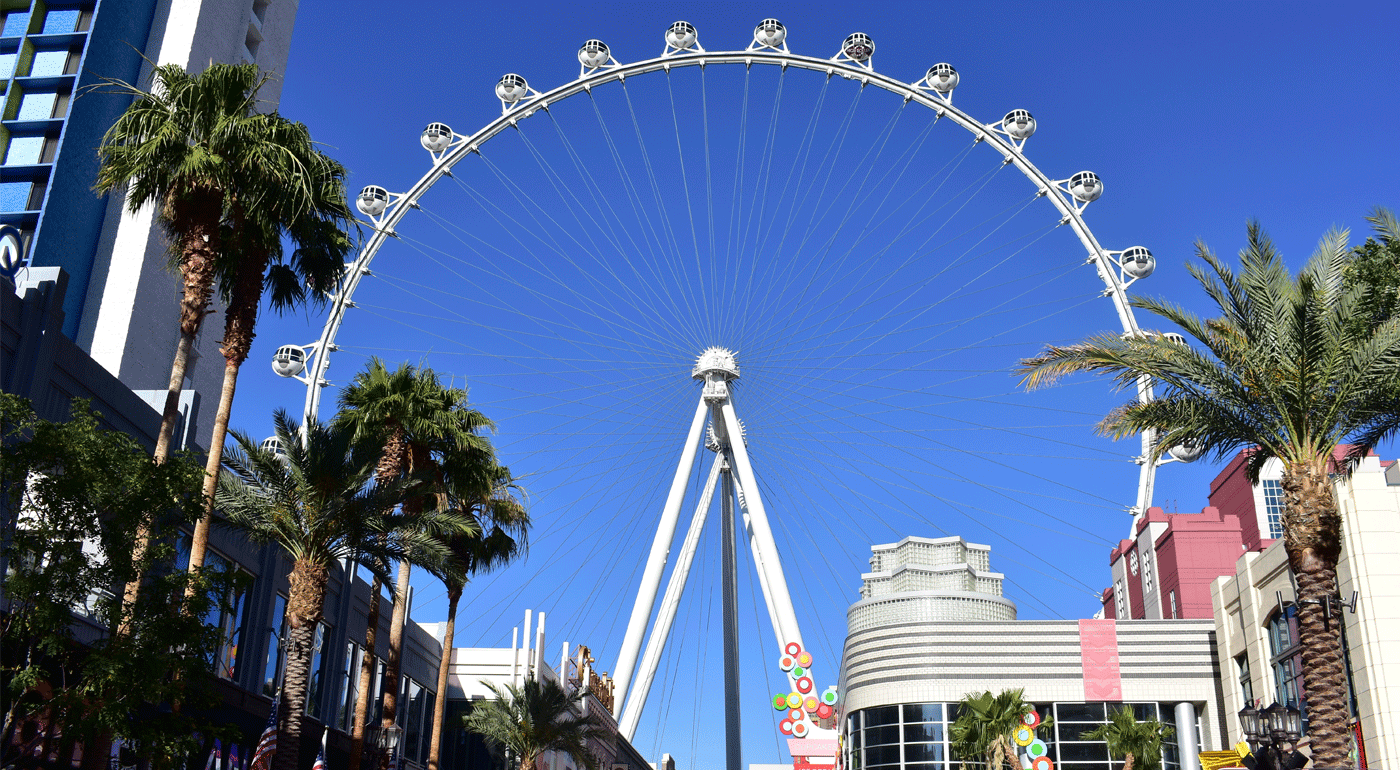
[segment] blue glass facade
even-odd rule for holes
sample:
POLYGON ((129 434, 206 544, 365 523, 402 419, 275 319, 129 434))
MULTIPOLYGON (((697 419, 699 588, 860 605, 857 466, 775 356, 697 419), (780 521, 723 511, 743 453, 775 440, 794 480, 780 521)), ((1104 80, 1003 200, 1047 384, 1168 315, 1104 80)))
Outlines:
POLYGON ((22 233, 29 265, 63 267, 71 276, 65 304, 64 334, 76 338, 106 207, 106 200, 92 192, 97 166, 95 150, 104 133, 129 102, 127 98, 90 91, 105 76, 134 82, 138 76, 155 6, 154 0, 86 0, 75 2, 32 0, 0 0, 0 83, 4 87, 0 129, 0 224, 16 226, 22 233))

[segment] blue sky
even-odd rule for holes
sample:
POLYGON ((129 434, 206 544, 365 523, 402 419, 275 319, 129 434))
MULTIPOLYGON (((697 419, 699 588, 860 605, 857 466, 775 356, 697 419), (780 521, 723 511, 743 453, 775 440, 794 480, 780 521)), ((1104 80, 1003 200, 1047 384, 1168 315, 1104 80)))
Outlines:
MULTIPOLYGON (((638 152, 619 150, 655 220, 623 213, 574 240, 569 195, 588 188, 565 148, 573 146, 600 186, 613 160, 587 101, 561 105, 551 114, 487 145, 486 160, 435 187, 374 264, 380 280, 353 312, 330 376, 341 384, 371 355, 425 363, 471 387, 474 400, 500 423, 504 459, 527 476, 538 527, 527 562, 478 582, 459 619, 459 644, 504 645, 527 606, 550 612, 550 655, 562 639, 590 644, 605 670, 613 665, 646 547, 696 396, 685 368, 701 344, 734 344, 750 362, 737 397, 787 570, 820 683, 834 681, 845 619, 872 543, 952 533, 989 545, 1023 618, 1087 617, 1108 577, 1107 548, 1127 531, 1136 447, 1095 437, 1092 422, 1123 397, 1090 380, 1026 397, 1004 369, 1042 344, 1115 328, 1112 312, 1089 268, 1059 268, 1083 257, 1042 201, 1019 214, 1029 183, 997 173, 982 193, 952 196, 996 165, 990 154, 967 148, 964 131, 901 113, 892 97, 754 69, 746 101, 743 72, 662 76, 611 90, 595 98, 617 141, 645 135, 661 192, 647 193, 638 152), (835 267, 780 240, 763 222, 802 219, 793 232, 823 238, 822 224, 849 214, 879 233, 916 211, 941 171, 951 168, 944 193, 965 209, 944 232, 966 238, 929 257, 900 239, 862 241, 830 224, 835 267), (713 203, 716 247, 706 248, 700 193, 698 99, 715 126, 713 203), (679 257, 695 251, 700 288, 687 292, 686 270, 650 281, 607 269, 667 250, 679 257), (805 145, 842 161, 825 187, 778 184, 805 145), (758 284, 707 310, 699 297, 724 293, 703 260, 713 254, 758 284), (626 239, 622 230, 665 221, 673 237, 626 239), (661 156, 669 136, 689 166, 686 181, 661 156), (940 308, 942 327, 909 322, 923 306, 940 308), (742 146, 719 131, 750 120, 742 146), (900 175, 898 148, 908 148, 915 173, 900 175), (824 312, 793 311, 816 296, 824 312)), ((1197 239, 1228 256, 1242 245, 1245 221, 1259 218, 1296 269, 1330 226, 1350 227, 1359 242, 1372 205, 1398 207, 1395 9, 1385 4, 1221 4, 957 3, 839 5, 527 4, 458 11, 445 4, 336 3, 301 5, 280 104, 350 169, 352 191, 371 183, 403 191, 429 168, 416 137, 433 120, 470 133, 500 113, 492 88, 502 73, 517 72, 542 91, 577 77, 577 45, 597 36, 624 62, 660 54, 664 29, 678 18, 694 23, 707 50, 742 49, 760 17, 781 18, 794 53, 830 57, 848 32, 864 31, 876 41, 875 70, 909 82, 935 62, 952 62, 963 76, 954 103, 987 124, 1014 107, 1031 110, 1040 125, 1025 153, 1055 179, 1089 168, 1104 178, 1107 192, 1085 215, 1105 248, 1151 247, 1159 269, 1131 291, 1166 296, 1205 311, 1184 267, 1197 239)), ((721 725, 719 694, 705 681, 719 672, 716 528, 709 527, 673 637, 685 643, 665 659, 636 743, 647 756, 670 751, 684 767, 704 761, 708 731, 721 725)), ((234 427, 267 432, 272 407, 300 408, 301 390, 259 366, 278 344, 315 340, 320 317, 265 318, 235 404, 234 427)), ((745 760, 779 761, 766 687, 778 685, 766 617, 746 580, 741 612, 758 631, 745 644, 745 760)), ((1216 466, 1162 468, 1156 503, 1199 511, 1216 466)), ((416 620, 443 619, 443 591, 425 576, 417 579, 416 620)))

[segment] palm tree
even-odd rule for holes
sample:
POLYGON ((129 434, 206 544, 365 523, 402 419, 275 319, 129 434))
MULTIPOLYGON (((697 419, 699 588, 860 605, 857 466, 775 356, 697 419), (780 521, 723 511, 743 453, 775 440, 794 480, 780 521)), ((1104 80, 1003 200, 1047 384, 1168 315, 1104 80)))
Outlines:
POLYGON ((300 732, 312 657, 315 631, 322 618, 330 568, 337 559, 370 556, 372 566, 394 559, 438 567, 450 556, 442 542, 443 535, 471 533, 472 522, 452 512, 434 510, 412 517, 391 513, 394 503, 406 493, 409 482, 372 483, 375 457, 357 450, 350 430, 309 420, 304 432, 283 410, 274 415, 275 433, 286 454, 262 448, 245 433, 234 432, 238 447, 225 453, 226 472, 221 476, 216 498, 228 525, 245 533, 253 542, 278 544, 293 561, 286 613, 288 636, 276 763, 278 770, 297 770, 300 732))
MULTIPOLYGON (((994 694, 989 691, 967 694, 958 705, 958 716, 949 730, 954 757, 965 760, 986 760, 986 770, 1000 770, 1004 762, 1014 769, 1021 766, 1011 742, 1013 733, 1022 725, 1022 717, 1036 708, 1024 700, 1022 688, 994 694)), ((1048 727, 1048 720, 1040 726, 1048 727)))
POLYGON ((588 749, 588 740, 603 740, 608 734, 593 714, 580 715, 576 709, 585 691, 570 693, 555 681, 529 678, 519 687, 509 683, 503 689, 487 681, 481 681, 495 695, 495 699, 476 702, 474 710, 463 720, 467 729, 482 736, 487 742, 511 751, 519 763, 520 770, 535 770, 539 757, 546 751, 564 752, 588 770, 598 770, 598 761, 588 749))
POLYGON ((458 604, 466 584, 471 577, 510 562, 525 550, 529 519, 526 509, 513 493, 518 489, 508 469, 500 466, 492 466, 488 472, 495 479, 483 490, 479 486, 465 495, 445 494, 447 506, 464 512, 469 511, 483 529, 482 535, 452 537, 446 542, 453 556, 446 568, 438 572, 447 589, 449 608, 439 665, 430 746, 427 762, 428 770, 439 770, 442 728, 458 604), (489 533, 485 531, 488 521, 490 525, 489 533))
POLYGON ((1021 362, 1022 379, 1030 388, 1048 384, 1073 371, 1111 375, 1122 388, 1149 376, 1164 390, 1157 400, 1130 403, 1107 415, 1098 428, 1117 439, 1152 430, 1159 439, 1147 462, 1155 462, 1171 447, 1191 441, 1221 459, 1242 448, 1249 452, 1246 472, 1255 483, 1267 460, 1277 458, 1282 465, 1284 547, 1297 582, 1298 613, 1314 762, 1325 767, 1345 765, 1349 742, 1342 648, 1330 603, 1338 592, 1336 570, 1341 548, 1341 519, 1328 473, 1347 471, 1332 459, 1342 441, 1353 443, 1353 454, 1365 453, 1400 425, 1400 319, 1391 318, 1365 328, 1360 335, 1349 331, 1368 289, 1362 282, 1344 280, 1350 254, 1345 231, 1330 232, 1295 280, 1258 223, 1251 223, 1238 275, 1200 243, 1196 253, 1205 264, 1187 266, 1221 314, 1206 320, 1166 300, 1135 298, 1131 303, 1179 326, 1198 346, 1177 344, 1159 334, 1103 335, 1066 347, 1052 346, 1038 356, 1021 362))
POLYGON ((1080 734, 1083 740, 1105 741, 1111 756, 1124 759, 1123 770, 1159 770, 1161 763, 1162 743, 1173 736, 1174 730, 1155 719, 1138 722, 1131 707, 1124 706, 1113 711, 1108 722, 1091 731, 1080 734))
MULTIPOLYGON (((305 126, 282 118, 274 118, 280 138, 274 145, 285 164, 300 168, 314 195, 308 208, 295 198, 280 195, 278 174, 265 179, 250 174, 249 184, 231 199, 225 243, 226 257, 218 262, 218 287, 226 306, 224 335, 221 350, 226 360, 222 387, 206 464, 204 516, 194 529, 188 567, 194 571, 203 566, 213 511, 215 490, 239 371, 251 348, 259 307, 268 287, 271 307, 280 313, 311 301, 318 304, 337 286, 352 243, 344 228, 353 220, 344 192, 345 168, 316 149, 305 126), (295 246, 289 259, 283 259, 282 236, 287 234, 295 246)), ((272 163, 259 163, 256 169, 278 166, 272 163)))
MULTIPOLYGON (((154 458, 160 464, 168 457, 174 425, 179 417, 179 400, 192 346, 209 308, 222 251, 221 222, 230 199, 241 188, 250 169, 281 189, 283 206, 306 200, 310 191, 296 168, 284 162, 278 143, 286 137, 279 130, 279 119, 256 112, 258 90, 268 79, 253 65, 212 64, 200 74, 191 75, 178 65, 156 66, 149 91, 118 79, 104 78, 95 89, 133 98, 132 103, 105 134, 97 153, 100 162, 94 190, 104 194, 125 187, 128 210, 134 214, 149 204, 157 204, 157 216, 172 241, 171 260, 184 281, 179 317, 180 337, 174 357, 154 458)), ((141 582, 140 575, 124 588, 124 606, 133 607, 141 582)), ((134 555, 138 561, 150 545, 150 532, 138 531, 134 555)), ((127 632, 124 624, 116 633, 127 632)))
MULTIPOLYGON (((491 453, 490 443, 479 433, 494 426, 483 414, 467 407, 465 390, 443 386, 432 369, 418 369, 405 363, 392 373, 375 357, 340 395, 341 411, 337 418, 360 442, 375 443, 379 448, 377 472, 380 483, 411 474, 434 478, 440 452, 453 448, 491 453)), ((383 686, 383 703, 381 711, 386 727, 396 717, 398 676, 400 668, 406 595, 411 572, 408 563, 399 563, 383 686)), ((378 612, 379 581, 372 588, 364 662, 360 674, 361 689, 356 703, 349 770, 358 770, 368 706, 378 612)), ((423 508, 424 497, 416 496, 405 499, 405 512, 411 516, 423 508)))

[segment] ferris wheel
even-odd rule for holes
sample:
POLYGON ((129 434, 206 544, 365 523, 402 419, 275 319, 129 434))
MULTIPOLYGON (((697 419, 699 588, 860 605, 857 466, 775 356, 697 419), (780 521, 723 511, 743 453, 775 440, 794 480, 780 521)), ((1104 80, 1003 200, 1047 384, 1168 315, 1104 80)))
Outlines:
MULTIPOLYGON (((1038 124, 1027 109, 1009 109, 988 122, 953 104, 963 76, 949 63, 935 63, 911 83, 876 70, 876 43, 864 33, 849 34, 829 57, 793 53, 783 23, 765 18, 743 50, 707 50, 688 22, 669 26, 660 56, 625 63, 600 39, 578 48, 579 78, 540 92, 521 74, 505 74, 494 86, 501 114, 470 134, 434 121, 420 134, 428 169, 401 192, 371 184, 356 197, 370 234, 335 295, 315 343, 279 347, 273 371, 304 383, 307 416, 369 356, 418 359, 471 383, 473 401, 499 423, 499 450, 550 521, 545 559, 599 559, 617 569, 578 570, 545 596, 575 606, 578 638, 596 633, 616 643, 617 710, 625 736, 634 737, 654 677, 680 687, 672 623, 701 625, 705 607, 682 600, 688 570, 734 576, 736 560, 752 558, 754 627, 767 626, 762 656, 784 655, 827 605, 841 606, 870 544, 922 531, 991 541, 1002 558, 1024 567, 1022 602, 1036 600, 1027 580, 1049 580, 1095 595, 1074 568, 1078 545, 1101 558, 1106 540, 1078 516, 1144 512, 1152 501, 1151 434, 1131 453, 1093 443, 1090 428, 1113 398, 1077 383, 1054 393, 1023 394, 1009 377, 1010 367, 1048 342, 1074 340, 1110 325, 1141 335, 1126 291, 1156 267, 1149 249, 1103 247, 1084 219, 1106 186, 1095 172, 1046 174, 1028 158, 1038 124), (699 537, 715 497, 722 505, 723 550, 699 537), (669 558, 678 517, 689 502, 696 514, 676 559, 669 558), (669 566, 671 579, 658 609, 656 599, 669 566), (736 525, 750 546, 735 553, 736 525)), ((732 605, 742 587, 725 585, 726 629, 743 622, 732 605)), ((806 646, 833 667, 840 652, 821 640, 806 646)), ((1195 460, 1193 447, 1176 447, 1166 461, 1195 460)), ((1143 380, 1135 397, 1152 398, 1152 383, 1143 380)))

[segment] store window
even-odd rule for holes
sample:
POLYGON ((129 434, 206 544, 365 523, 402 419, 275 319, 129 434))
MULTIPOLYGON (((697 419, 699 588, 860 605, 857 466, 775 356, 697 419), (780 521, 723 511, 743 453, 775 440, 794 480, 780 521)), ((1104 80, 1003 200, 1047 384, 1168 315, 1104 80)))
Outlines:
MULTIPOLYGON (((227 558, 213 550, 206 550, 205 569, 210 571, 214 579, 227 588, 224 601, 211 607, 204 617, 206 625, 219 629, 221 642, 210 663, 211 668, 220 678, 235 680, 238 673, 239 654, 249 594, 253 581, 252 575, 227 558)), ((175 568, 182 571, 188 569, 191 543, 191 537, 186 535, 177 544, 175 568)))
POLYGON ((1275 700, 1279 703, 1297 708, 1302 712, 1303 733, 1307 732, 1308 719, 1302 677, 1302 659, 1301 646, 1298 642, 1298 627, 1295 607, 1289 606, 1281 613, 1275 613, 1268 623, 1268 632, 1271 656, 1270 661, 1275 683, 1275 700))
POLYGON ((307 688, 306 714, 310 717, 320 719, 322 714, 321 703, 321 694, 326 677, 324 671, 325 658, 323 654, 325 642, 329 637, 329 627, 324 622, 319 624, 316 629, 313 646, 313 655, 310 670, 310 678, 307 688))
POLYGON ((1238 656, 1234 659, 1243 702, 1247 706, 1253 705, 1255 701, 1252 678, 1249 666, 1247 653, 1238 656))
POLYGON ((280 685, 280 672, 282 667, 284 652, 282 641, 285 634, 285 624, 286 598, 279 594, 274 597, 273 606, 265 628, 268 643, 262 688, 263 695, 274 698, 280 685))
POLYGON ((1283 537, 1283 527, 1282 516, 1284 507, 1283 494, 1280 480, 1274 479, 1269 479, 1261 482, 1261 488, 1264 499, 1269 538, 1276 539, 1283 537))

